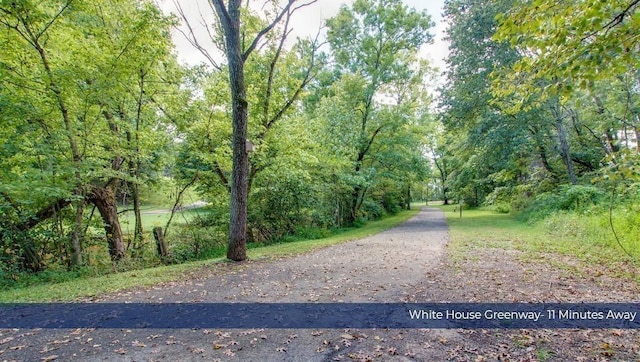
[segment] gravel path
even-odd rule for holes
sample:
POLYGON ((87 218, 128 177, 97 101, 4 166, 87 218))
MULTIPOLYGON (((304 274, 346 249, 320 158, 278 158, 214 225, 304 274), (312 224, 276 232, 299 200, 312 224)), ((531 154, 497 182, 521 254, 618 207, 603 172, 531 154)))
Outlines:
MULTIPOLYGON (((370 237, 337 245, 306 254, 274 261, 251 261, 239 264, 223 264, 204 270, 184 281, 168 283, 145 289, 136 289, 110 296, 101 297, 98 301, 157 302, 384 302, 401 302, 415 299, 415 291, 422 282, 426 272, 438 266, 443 256, 448 236, 446 221, 441 211, 436 209, 424 209, 416 216, 399 226, 370 237)), ((11 360, 115 360, 124 361, 211 360, 265 361, 338 360, 345 358, 367 357, 362 347, 366 344, 372 356, 377 353, 393 359, 404 359, 395 345, 405 332, 332 330, 249 330, 245 331, 175 330, 102 330, 79 329, 74 331, 63 330, 7 331, 0 338, 10 338, 0 358, 11 360), (361 356, 355 349, 355 345, 360 345, 361 356)))
MULTIPOLYGON (((131 290, 97 299, 106 302, 126 301, 139 302, 471 302, 543 302, 638 301, 638 284, 601 270, 595 273, 592 266, 564 256, 546 255, 540 258, 524 258, 518 251, 470 246, 452 261, 447 248, 448 233, 444 215, 440 210, 426 208, 404 224, 374 236, 279 260, 218 264, 199 271, 183 281, 162 284, 149 288, 131 290)), ((378 329, 310 330, 271 329, 231 330, 184 329, 161 330, 139 329, 79 329, 75 330, 0 330, 0 360, 15 361, 339 361, 640 361, 640 332, 620 330, 508 330, 378 329)))
POLYGON ((125 301, 204 302, 379 302, 399 302, 408 300, 426 272, 436 266, 442 257, 448 236, 446 223, 441 211, 436 209, 426 209, 403 224, 374 236, 329 247, 303 255, 274 261, 252 261, 238 265, 226 265, 207 271, 205 275, 182 282, 169 283, 146 290, 134 290, 117 298, 125 301))

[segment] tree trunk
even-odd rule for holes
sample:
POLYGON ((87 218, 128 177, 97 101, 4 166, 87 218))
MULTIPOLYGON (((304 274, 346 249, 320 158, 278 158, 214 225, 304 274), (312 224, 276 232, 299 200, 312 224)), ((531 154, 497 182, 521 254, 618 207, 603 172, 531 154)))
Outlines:
POLYGON ((35 244, 34 240, 28 235, 23 242, 21 246, 22 252, 24 258, 22 262, 23 268, 35 273, 45 270, 46 265, 35 244))
POLYGON ((115 195, 111 189, 105 188, 93 187, 90 196, 90 200, 97 208, 103 220, 108 244, 109 244, 109 251, 112 261, 120 261, 125 255, 124 240, 118 217, 116 200, 115 195))
POLYGON ((72 268, 82 265, 82 242, 83 234, 82 225, 84 209, 84 200, 77 201, 75 219, 75 223, 70 242, 71 255, 70 260, 70 265, 72 268))
MULTIPOLYGON (((633 129, 635 137, 636 147, 636 149, 635 149, 637 153, 640 153, 640 129, 637 125, 633 125, 633 129)), ((636 115, 637 118, 640 118, 640 116, 636 115)))
POLYGON ((164 261, 166 261, 168 254, 168 253, 164 237, 164 235, 162 227, 155 227, 153 230, 153 234, 156 241, 157 251, 160 258, 164 261))
POLYGON ((568 135, 565 127, 562 118, 558 115, 556 122, 556 130, 557 130, 560 149, 565 165, 566 165, 568 174, 570 181, 573 185, 577 184, 577 181, 570 153, 570 148, 568 140, 568 135))
POLYGON ((353 225, 357 219, 357 216, 359 211, 359 207, 360 203, 359 203, 361 188, 360 186, 356 186, 353 191, 351 197, 351 204, 347 222, 348 225, 353 225))
POLYGON ((135 219, 134 240, 133 248, 136 254, 142 247, 144 240, 143 228, 142 224, 140 202, 139 189, 136 182, 132 182, 131 185, 135 219))
POLYGON ((241 41, 241 0, 230 0, 226 2, 222 0, 211 0, 224 34, 232 104, 232 116, 233 134, 232 138, 233 152, 233 164, 231 184, 230 219, 229 241, 227 253, 228 258, 235 261, 246 260, 247 217, 248 175, 248 156, 246 151, 248 108, 244 75, 244 63, 253 50, 258 46, 261 39, 272 30, 275 25, 287 14, 291 14, 290 9, 295 0, 289 0, 272 22, 258 33, 250 44, 246 46, 243 32, 241 41))
POLYGON ((246 151, 248 108, 246 97, 246 87, 244 77, 244 62, 240 40, 240 21, 239 8, 237 14, 229 13, 231 20, 228 24, 231 29, 226 29, 225 33, 231 94, 232 98, 232 115, 233 135, 232 139, 233 149, 233 163, 231 185, 230 216, 230 225, 227 258, 236 261, 246 260, 246 249, 248 178, 248 156, 246 151))
POLYGON ((443 205, 449 205, 449 200, 447 195, 448 189, 447 187, 443 187, 443 205))

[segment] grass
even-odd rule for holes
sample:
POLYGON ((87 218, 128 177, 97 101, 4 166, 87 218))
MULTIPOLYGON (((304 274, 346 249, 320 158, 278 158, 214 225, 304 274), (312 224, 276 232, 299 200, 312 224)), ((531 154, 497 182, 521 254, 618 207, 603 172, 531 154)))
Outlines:
MULTIPOLYGON (((143 228, 146 230, 152 230, 155 226, 160 226, 164 228, 171 214, 170 209, 166 209, 155 206, 146 206, 141 209, 141 216, 143 228)), ((187 223, 197 216, 206 214, 206 208, 198 208, 179 211, 175 213, 172 224, 187 223)), ((124 214, 121 218, 121 223, 124 234, 128 233, 133 234, 133 230, 135 225, 135 216, 133 211, 124 214)))
MULTIPOLYGON (((218 258, 208 260, 118 273, 95 277, 83 277, 69 281, 53 284, 39 285, 0 292, 0 302, 4 303, 21 302, 37 302, 70 301, 117 292, 132 288, 148 286, 160 283, 183 279, 184 275, 209 265, 227 262, 226 258, 218 258)), ((399 213, 381 220, 369 222, 361 228, 349 229, 326 238, 277 244, 248 250, 248 259, 272 259, 304 253, 320 248, 372 235, 388 229, 401 223, 418 213, 419 209, 415 206, 412 210, 399 213)))
MULTIPOLYGON (((525 259, 548 259, 549 254, 567 255, 582 261, 591 267, 605 268, 608 272, 640 281, 638 273, 638 259, 629 257, 617 244, 611 234, 602 225, 600 234, 596 235, 594 231, 584 231, 584 225, 590 225, 589 221, 578 222, 579 216, 568 214, 560 214, 532 224, 522 221, 511 215, 480 209, 464 210, 461 219, 453 206, 438 206, 445 212, 450 228, 451 239, 449 247, 453 261, 468 257, 466 252, 475 248, 495 248, 521 251, 525 259)), ((565 265, 558 266, 568 268, 570 267, 565 265)))

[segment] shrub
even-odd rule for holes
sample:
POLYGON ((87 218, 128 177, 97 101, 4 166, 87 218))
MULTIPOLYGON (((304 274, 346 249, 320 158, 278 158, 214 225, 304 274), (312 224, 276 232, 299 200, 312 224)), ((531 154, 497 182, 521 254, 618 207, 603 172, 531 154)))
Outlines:
POLYGON ((540 220, 550 216, 559 211, 574 211, 578 213, 583 213, 597 207, 607 200, 605 192, 601 189, 597 187, 588 185, 562 185, 556 190, 538 195, 528 206, 524 207, 522 217, 528 220, 540 220))

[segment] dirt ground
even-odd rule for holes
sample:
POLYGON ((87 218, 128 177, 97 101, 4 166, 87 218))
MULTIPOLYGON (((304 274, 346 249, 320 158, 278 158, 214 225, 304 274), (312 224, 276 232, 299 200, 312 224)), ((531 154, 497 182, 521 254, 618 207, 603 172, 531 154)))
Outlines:
MULTIPOLYGON (((448 233, 444 215, 437 209, 423 209, 416 217, 395 228, 371 237, 326 248, 303 255, 275 260, 251 261, 238 264, 221 264, 197 271, 183 281, 136 289, 91 300, 108 302, 469 302, 640 302, 638 283, 611 276, 613 270, 595 269, 571 258, 548 254, 533 261, 514 250, 476 248, 454 261, 447 250, 448 233)), ((0 330, 0 360, 13 361, 333 361, 640 361, 640 331, 603 329, 591 330, 524 330, 374 329, 312 330, 259 329, 241 330, 176 329, 166 330, 133 329, 40 330, 0 330)))

